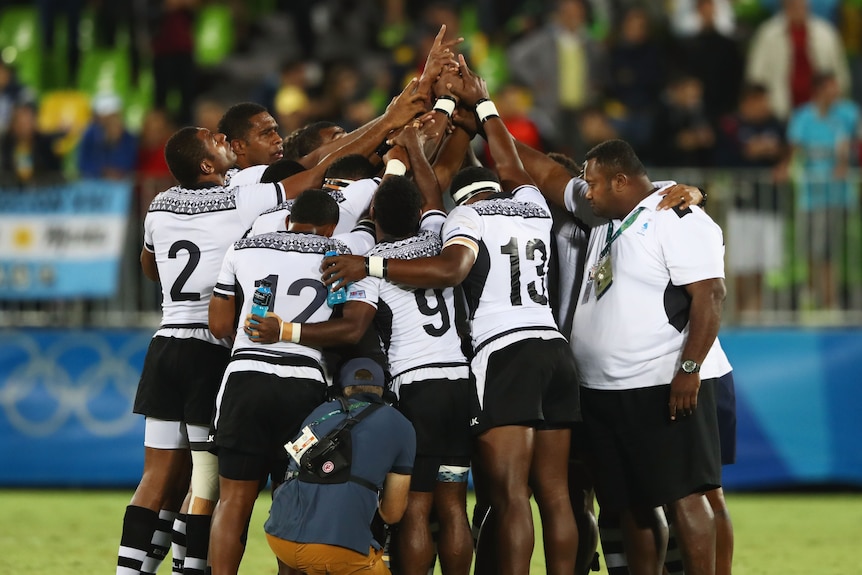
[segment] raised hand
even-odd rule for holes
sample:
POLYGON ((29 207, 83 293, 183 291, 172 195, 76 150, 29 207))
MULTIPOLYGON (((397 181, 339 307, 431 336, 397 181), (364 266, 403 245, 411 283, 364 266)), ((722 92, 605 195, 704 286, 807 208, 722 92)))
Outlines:
POLYGON ((403 127, 419 115, 427 111, 425 97, 417 91, 418 83, 418 78, 413 78, 399 95, 394 98, 387 108, 384 114, 384 118, 390 128, 395 129, 403 127))
POLYGON ((427 56, 425 64, 420 81, 420 86, 419 90, 423 93, 427 93, 431 87, 445 69, 453 66, 457 68, 458 63, 455 57, 454 48, 464 40, 461 36, 455 40, 443 41, 446 31, 446 26, 444 23, 436 36, 427 56))
POLYGON ((459 54, 458 58, 461 82, 453 81, 447 84, 447 88, 459 99, 462 105, 471 108, 475 107, 476 103, 480 100, 489 98, 487 87, 485 81, 479 76, 469 69, 463 55, 459 54))

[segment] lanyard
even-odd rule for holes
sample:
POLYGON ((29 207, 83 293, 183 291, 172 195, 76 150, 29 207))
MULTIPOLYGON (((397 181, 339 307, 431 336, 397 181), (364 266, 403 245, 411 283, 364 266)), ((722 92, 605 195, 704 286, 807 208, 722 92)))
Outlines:
POLYGON ((601 252, 600 257, 605 257, 610 251, 612 243, 629 227, 635 222, 641 212, 647 208, 641 206, 625 220, 617 231, 612 234, 612 224, 610 221, 608 224, 606 239, 606 243, 601 252))

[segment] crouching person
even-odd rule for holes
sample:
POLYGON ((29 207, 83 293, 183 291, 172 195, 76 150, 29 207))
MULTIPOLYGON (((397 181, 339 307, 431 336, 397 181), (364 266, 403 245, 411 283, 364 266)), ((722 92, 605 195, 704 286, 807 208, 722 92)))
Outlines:
POLYGON ((376 511, 387 525, 397 523, 406 509, 416 445, 414 429, 408 420, 395 409, 383 403, 384 375, 380 366, 369 358, 348 360, 340 374, 345 397, 319 405, 303 422, 300 434, 285 447, 292 458, 286 480, 275 492, 269 518, 265 525, 269 545, 283 563, 308 575, 390 574, 383 560, 382 542, 375 539, 371 527, 376 511))

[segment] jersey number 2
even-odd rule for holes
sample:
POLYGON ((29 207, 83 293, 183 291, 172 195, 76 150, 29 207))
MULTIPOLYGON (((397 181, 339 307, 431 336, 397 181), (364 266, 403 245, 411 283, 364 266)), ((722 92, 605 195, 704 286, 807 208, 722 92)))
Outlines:
MULTIPOLYGON (((317 309, 321 307, 326 300, 327 296, 327 290, 325 285, 320 281, 309 278, 302 278, 291 283, 287 290, 287 295, 299 295, 305 288, 312 288, 315 292, 314 298, 308 306, 294 318, 290 322, 301 323, 306 322, 314 313, 317 309)), ((263 278, 270 282, 272 293, 277 293, 279 275, 273 274, 263 278)), ((260 281, 256 281, 255 288, 259 285, 260 281)), ((270 311, 274 311, 271 304, 270 311)))
POLYGON ((192 242, 187 240, 181 240, 172 244, 168 252, 168 259, 176 259, 181 250, 185 250, 189 254, 189 258, 186 264, 177 277, 170 290, 171 299, 175 302, 184 301, 200 301, 201 294, 197 292, 187 292, 181 291, 201 260, 200 248, 192 242))

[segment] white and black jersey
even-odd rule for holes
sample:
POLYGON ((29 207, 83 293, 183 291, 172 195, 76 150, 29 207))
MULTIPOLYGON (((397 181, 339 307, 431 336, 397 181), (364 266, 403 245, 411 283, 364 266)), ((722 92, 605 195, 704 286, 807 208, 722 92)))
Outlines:
MULTIPOLYGON (((656 207, 661 200, 659 190, 642 200, 629 215, 639 214, 611 245, 610 252, 613 281, 598 300, 589 273, 585 274, 574 318, 572 346, 584 387, 604 390, 634 389, 670 383, 679 366, 681 351, 688 335, 690 299, 684 286, 699 281, 724 277, 724 249, 721 228, 698 207, 657 211, 656 207)), ((608 225, 618 230, 627 218, 612 221, 591 230, 587 260, 588 271, 595 266, 607 241, 608 225)))
MULTIPOLYGON (((370 178, 354 182, 340 190, 332 189, 325 190, 338 202, 339 212, 339 221, 335 231, 335 236, 352 231, 361 217, 367 210, 379 183, 380 178, 370 178)), ((250 235, 258 235, 264 233, 286 230, 286 218, 289 214, 294 201, 291 199, 262 214, 255 221, 251 229, 250 235)))
MULTIPOLYGON (((376 308, 375 322, 384 345, 394 380, 411 371, 421 368, 434 368, 439 378, 443 368, 461 368, 455 378, 467 376, 467 361, 461 350, 461 343, 455 327, 455 313, 453 288, 431 289, 415 288, 374 277, 367 277, 351 286, 348 291, 348 301, 360 301, 376 308)), ((442 245, 438 231, 444 219, 442 212, 423 218, 423 229, 416 235, 402 240, 378 243, 367 254, 395 259, 413 259, 439 255, 442 245)))
POLYGON ((340 240, 312 234, 288 232, 279 232, 248 237, 238 241, 227 249, 214 292, 234 297, 240 320, 233 348, 232 372, 242 368, 236 362, 244 360, 263 365, 250 367, 246 370, 270 372, 264 364, 283 365, 292 356, 303 356, 320 363, 321 351, 298 343, 283 342, 264 344, 250 342, 242 327, 244 319, 250 312, 253 293, 263 279, 269 281, 273 295, 269 310, 278 315, 286 322, 320 322, 329 319, 332 311, 326 303, 327 289, 321 281, 320 265, 326 251, 335 250, 341 255, 351 252, 340 240))
POLYGON ((226 178, 226 186, 232 187, 257 184, 261 183, 261 178, 266 170, 269 166, 264 164, 252 166, 242 169, 236 168, 230 169, 226 178))
POLYGON ((242 236, 259 214, 283 201, 283 190, 280 184, 259 184, 250 186, 230 187, 213 185, 192 189, 175 186, 157 195, 152 202, 144 223, 144 248, 154 253, 163 293, 161 328, 207 328, 209 302, 225 253, 230 245, 242 236))
POLYGON ((546 337, 560 337, 549 303, 546 279, 551 251, 551 234, 552 220, 546 201, 535 186, 526 185, 518 188, 511 194, 498 194, 492 198, 457 207, 450 213, 442 230, 444 247, 451 245, 465 245, 477 255, 474 265, 462 285, 470 318, 472 343, 476 351, 493 340, 523 331, 526 337, 535 337, 536 332, 547 331, 546 337))

